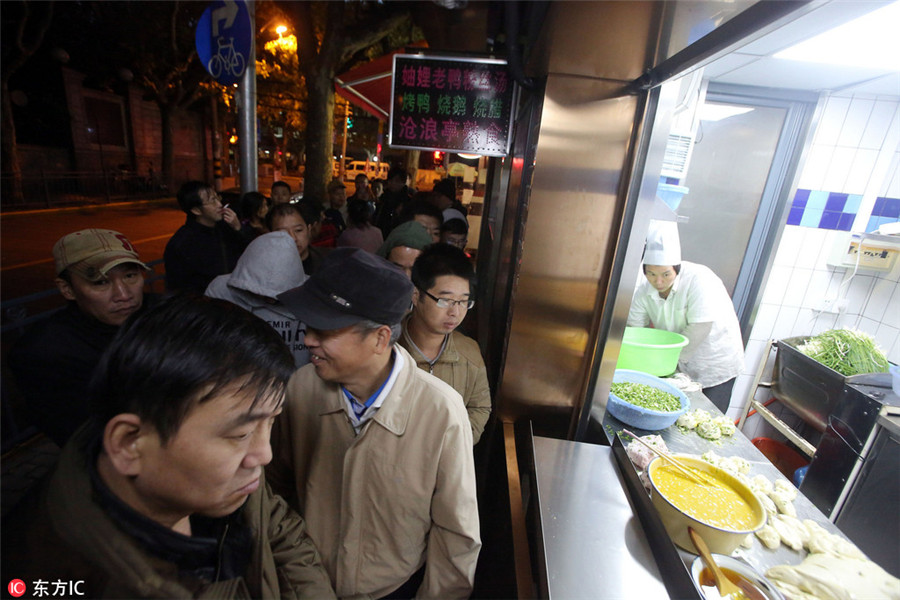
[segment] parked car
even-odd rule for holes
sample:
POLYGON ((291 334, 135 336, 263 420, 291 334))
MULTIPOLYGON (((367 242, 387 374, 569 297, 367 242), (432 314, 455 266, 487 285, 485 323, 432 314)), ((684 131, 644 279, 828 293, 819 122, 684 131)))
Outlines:
POLYGON ((389 167, 388 163, 371 161, 351 161, 345 169, 344 181, 353 181, 358 174, 366 174, 370 180, 379 179, 386 179, 389 171, 389 167))

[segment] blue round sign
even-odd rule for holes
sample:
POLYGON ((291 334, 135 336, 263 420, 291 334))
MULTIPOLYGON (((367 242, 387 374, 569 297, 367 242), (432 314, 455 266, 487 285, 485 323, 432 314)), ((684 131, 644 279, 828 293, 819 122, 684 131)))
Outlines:
POLYGON ((244 0, 214 0, 204 12, 197 26, 195 40, 198 55, 204 67, 218 82, 227 85, 239 82, 250 60, 255 60, 251 45, 252 36, 250 15, 244 0))

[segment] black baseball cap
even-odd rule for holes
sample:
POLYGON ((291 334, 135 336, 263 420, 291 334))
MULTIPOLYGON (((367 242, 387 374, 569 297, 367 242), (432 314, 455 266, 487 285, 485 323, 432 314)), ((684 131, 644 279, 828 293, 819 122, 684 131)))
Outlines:
POLYGON ((278 299, 301 321, 314 329, 325 330, 341 329, 365 320, 387 325, 398 324, 411 306, 413 284, 403 271, 383 258, 358 248, 337 248, 327 255, 318 269, 303 285, 278 295, 278 299))

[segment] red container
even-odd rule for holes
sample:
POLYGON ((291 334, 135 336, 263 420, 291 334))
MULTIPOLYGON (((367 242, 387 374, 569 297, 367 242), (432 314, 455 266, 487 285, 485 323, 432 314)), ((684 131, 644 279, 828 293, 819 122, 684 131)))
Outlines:
POLYGON ((809 461, 805 457, 782 442, 763 437, 759 437, 752 440, 753 445, 765 456, 787 478, 792 481, 794 473, 797 469, 808 465, 809 461))

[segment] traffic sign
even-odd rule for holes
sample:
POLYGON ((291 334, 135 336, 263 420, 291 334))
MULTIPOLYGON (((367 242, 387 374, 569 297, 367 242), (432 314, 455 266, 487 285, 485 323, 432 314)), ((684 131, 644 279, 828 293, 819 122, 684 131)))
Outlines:
POLYGON ((249 60, 255 60, 251 43, 252 39, 251 20, 245 0, 214 0, 202 15, 197 26, 195 40, 198 55, 204 67, 219 82, 226 85, 238 83, 245 70, 249 60))

